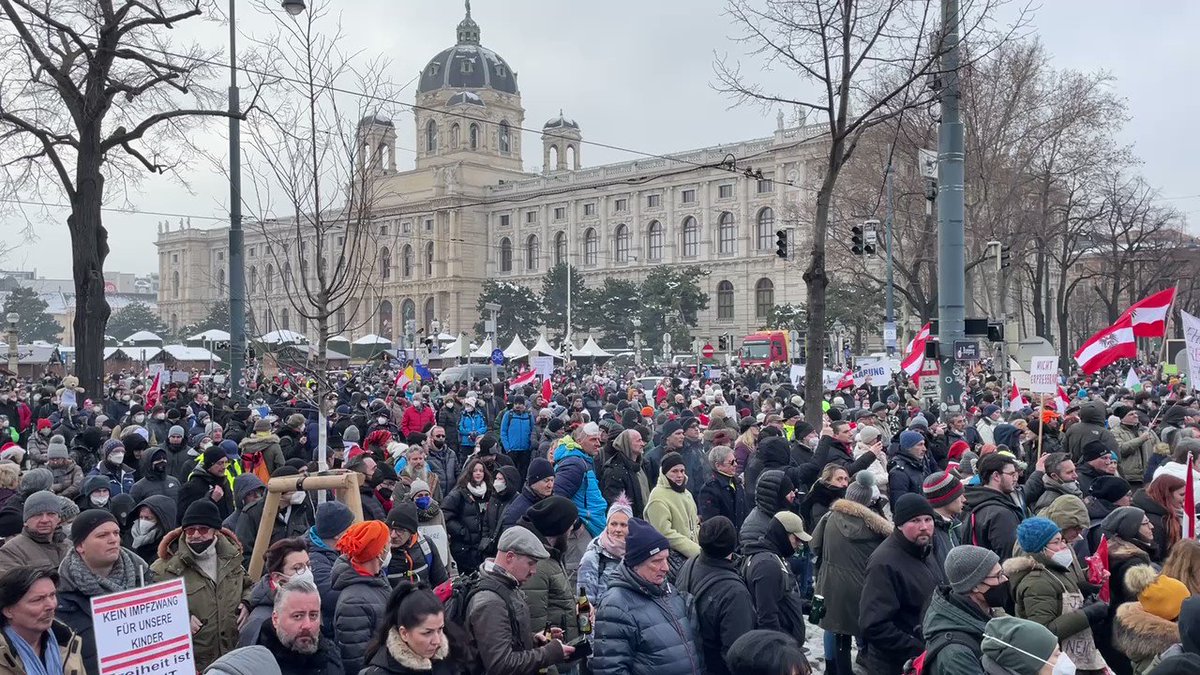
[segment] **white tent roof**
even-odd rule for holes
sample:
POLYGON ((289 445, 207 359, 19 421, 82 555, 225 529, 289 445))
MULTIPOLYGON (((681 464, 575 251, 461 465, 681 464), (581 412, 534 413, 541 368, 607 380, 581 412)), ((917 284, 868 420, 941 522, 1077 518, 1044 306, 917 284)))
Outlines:
POLYGON ((607 352, 599 347, 594 338, 589 336, 583 347, 577 349, 572 352, 572 357, 588 357, 597 358, 612 357, 611 353, 607 352))
POLYGON ((300 343, 304 343, 308 342, 307 338, 303 335, 294 331, 284 329, 270 332, 260 337, 260 341, 267 344, 300 343))
POLYGON ((492 341, 489 337, 475 350, 470 354, 470 358, 490 358, 493 350, 492 341))
POLYGON ((146 331, 139 331, 127 337, 124 341, 129 342, 158 341, 162 342, 162 338, 152 332, 146 331))
POLYGON ((531 351, 526 348, 518 335, 516 335, 511 343, 504 351, 505 357, 509 359, 518 359, 527 357, 531 351))
POLYGON ((190 347, 182 345, 165 345, 162 350, 175 359, 179 361, 194 361, 192 362, 207 361, 220 362, 221 358, 207 349, 196 347, 190 347))
POLYGON ((345 342, 349 343, 350 339, 347 337, 342 335, 333 336, 328 338, 328 342, 345 342))
POLYGON ((106 348, 104 358, 107 359, 119 353, 132 360, 144 362, 151 360, 159 355, 163 350, 156 347, 121 347, 119 348, 106 348))
POLYGON ((217 329, 211 329, 186 338, 189 340, 208 341, 213 342, 230 340, 231 337, 229 332, 217 329))
POLYGON ((451 344, 445 346, 438 355, 438 358, 445 359, 455 359, 465 357, 468 351, 466 347, 466 340, 464 335, 460 335, 452 341, 451 344))
POLYGON ((539 334, 538 339, 534 347, 530 349, 531 352, 535 352, 541 355, 551 356, 555 358, 562 358, 561 354, 549 344, 544 335, 539 334))
POLYGON ((456 341, 457 337, 444 332, 437 334, 437 340, 440 342, 451 342, 456 341))
POLYGON ((364 345, 387 344, 391 344, 391 340, 388 339, 375 334, 369 334, 352 342, 355 345, 364 345))

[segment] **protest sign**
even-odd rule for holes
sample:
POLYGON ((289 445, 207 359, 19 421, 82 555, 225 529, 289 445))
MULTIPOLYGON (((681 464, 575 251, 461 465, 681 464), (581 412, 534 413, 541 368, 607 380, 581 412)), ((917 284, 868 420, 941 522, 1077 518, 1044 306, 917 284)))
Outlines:
POLYGON ((1047 394, 1056 394, 1058 383, 1058 358, 1054 356, 1035 356, 1031 358, 1030 377, 1030 385, 1029 390, 1034 393, 1047 394))
POLYGON ((92 598, 91 604, 100 675, 192 675, 196 672, 191 635, 186 590, 183 579, 175 579, 167 582, 92 598))
POLYGON ((531 364, 538 376, 544 380, 549 378, 553 375, 554 369, 554 358, 550 356, 534 356, 530 358, 531 364))
POLYGON ((1184 311, 1181 311, 1182 324, 1185 340, 1188 359, 1188 384, 1194 390, 1200 387, 1200 319, 1184 311))

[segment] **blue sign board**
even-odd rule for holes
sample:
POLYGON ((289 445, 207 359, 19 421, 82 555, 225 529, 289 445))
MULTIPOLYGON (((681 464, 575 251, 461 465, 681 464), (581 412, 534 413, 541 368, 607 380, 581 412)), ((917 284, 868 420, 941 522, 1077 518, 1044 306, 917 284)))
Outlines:
POLYGON ((493 364, 498 365, 502 365, 504 361, 504 354, 502 350, 498 349, 494 349, 491 354, 491 360, 493 364))

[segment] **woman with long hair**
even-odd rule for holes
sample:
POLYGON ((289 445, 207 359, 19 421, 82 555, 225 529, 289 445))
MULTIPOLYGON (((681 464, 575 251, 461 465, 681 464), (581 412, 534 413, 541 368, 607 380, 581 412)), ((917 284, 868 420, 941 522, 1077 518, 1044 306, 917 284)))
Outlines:
POLYGON ((1192 595, 1200 595, 1200 541, 1185 538, 1176 543, 1171 549, 1162 570, 1162 574, 1179 580, 1187 586, 1192 595))
POLYGON ((368 648, 362 675, 411 675, 425 673, 440 675, 455 675, 463 671, 468 661, 467 643, 458 632, 458 628, 446 622, 442 603, 436 595, 426 587, 402 581, 390 594, 374 639, 368 648))
POLYGON ((453 489, 442 503, 449 540, 449 548, 460 573, 469 574, 477 570, 484 557, 481 545, 486 533, 485 516, 488 504, 493 495, 491 475, 483 459, 475 458, 468 461, 453 489))
POLYGON ((1132 504, 1144 510, 1154 529, 1154 539, 1151 559, 1156 563, 1162 563, 1173 545, 1182 538, 1184 512, 1183 508, 1185 487, 1184 481, 1176 476, 1164 474, 1154 479, 1150 485, 1134 494, 1132 504))
POLYGON ((578 586, 586 591, 591 602, 598 606, 600 601, 610 582, 614 578, 625 553, 628 524, 633 514, 629 500, 622 494, 612 503, 607 512, 606 529, 588 544, 581 560, 578 572, 578 586))
POLYGON ((739 476, 743 473, 757 447, 760 425, 756 418, 746 417, 740 421, 739 426, 741 433, 735 441, 734 446, 734 452, 737 463, 737 471, 739 476))

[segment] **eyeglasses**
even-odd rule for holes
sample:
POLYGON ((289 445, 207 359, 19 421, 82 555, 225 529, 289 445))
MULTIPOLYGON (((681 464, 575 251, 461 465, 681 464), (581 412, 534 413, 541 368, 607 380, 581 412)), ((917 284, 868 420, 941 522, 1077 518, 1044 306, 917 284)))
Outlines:
POLYGON ((994 579, 998 581, 1007 580, 1008 578, 1007 574, 1002 571, 993 575, 989 575, 983 578, 986 580, 994 579))
POLYGON ((188 536, 203 536, 212 533, 212 528, 205 526, 190 526, 183 528, 184 534, 188 536))
POLYGON ((1002 470, 1001 475, 1009 477, 1014 477, 1018 475, 1018 471, 1012 470, 1014 471, 1003 471, 1002 470))

